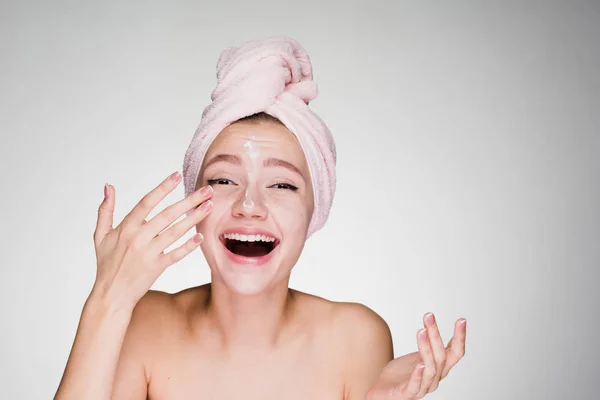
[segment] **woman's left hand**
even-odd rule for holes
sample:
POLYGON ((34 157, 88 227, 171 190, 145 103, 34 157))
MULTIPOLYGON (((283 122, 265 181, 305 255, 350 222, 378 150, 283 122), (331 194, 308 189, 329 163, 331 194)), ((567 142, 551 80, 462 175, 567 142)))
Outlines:
POLYGON ((365 399, 369 400, 399 399, 406 400, 421 399, 427 394, 436 390, 440 381, 446 377, 450 370, 464 356, 466 335, 466 320, 461 318, 455 322, 454 335, 445 348, 433 314, 428 312, 423 319, 425 328, 418 331, 417 336, 418 352, 408 354, 390 361, 383 370, 378 381, 369 391, 365 399))

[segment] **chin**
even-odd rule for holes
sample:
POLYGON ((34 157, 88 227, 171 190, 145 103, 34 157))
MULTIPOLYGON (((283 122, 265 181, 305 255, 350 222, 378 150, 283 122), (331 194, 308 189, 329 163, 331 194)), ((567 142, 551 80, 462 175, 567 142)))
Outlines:
POLYGON ((231 292, 236 294, 250 296, 257 295, 270 290, 281 285, 288 286, 288 279, 291 269, 288 263, 284 262, 275 254, 269 261, 258 266, 233 262, 229 259, 225 257, 217 257, 216 262, 211 267, 213 274, 213 281, 217 280, 231 292))

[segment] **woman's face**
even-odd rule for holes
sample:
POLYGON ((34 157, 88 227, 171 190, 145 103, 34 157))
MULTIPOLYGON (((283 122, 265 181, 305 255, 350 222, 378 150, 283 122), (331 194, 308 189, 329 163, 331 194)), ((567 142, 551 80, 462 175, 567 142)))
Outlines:
POLYGON ((313 195, 309 171, 304 154, 295 136, 284 125, 273 122, 237 122, 225 128, 212 143, 205 156, 199 177, 198 187, 210 184, 214 189, 212 200, 214 205, 212 211, 196 228, 205 236, 201 247, 211 269, 214 279, 218 279, 234 292, 245 294, 256 294, 273 285, 287 279, 303 248, 313 210, 313 195))

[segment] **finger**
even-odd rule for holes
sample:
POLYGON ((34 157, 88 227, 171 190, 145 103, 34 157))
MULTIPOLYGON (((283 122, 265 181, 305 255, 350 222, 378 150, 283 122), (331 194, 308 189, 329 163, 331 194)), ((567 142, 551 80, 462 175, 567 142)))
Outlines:
MULTIPOLYGON (((209 185, 194 192, 185 198, 167 207, 149 221, 138 233, 139 239, 143 242, 149 242, 172 224, 178 218, 183 215, 188 211, 194 209, 198 204, 211 205, 212 203, 206 201, 212 196, 213 188, 209 185)), ((180 231, 185 225, 190 223, 190 219, 184 218, 185 223, 179 227, 180 231)), ((180 237, 192 227, 190 226, 181 233, 180 237)))
POLYGON ((433 313, 427 313, 424 317, 424 321, 428 334, 430 343, 434 356, 436 367, 436 374, 429 389, 429 392, 436 390, 438 386, 441 374, 444 368, 447 356, 445 347, 443 342, 433 313))
POLYGON ((113 187, 109 184, 105 184, 104 191, 104 198, 98 209, 98 216, 96 228, 94 232, 94 242, 97 247, 101 243, 103 239, 112 229, 115 200, 115 192, 113 187))
POLYGON ((401 390, 401 394, 402 398, 407 400, 415 398, 419 392, 424 369, 425 369, 425 364, 419 363, 415 368, 411 374, 408 384, 401 390))
POLYGON ((203 239, 202 235, 198 233, 188 240, 181 246, 167 253, 161 255, 158 259, 158 266, 163 270, 179 261, 189 254, 195 249, 199 246, 203 239))
POLYGON ((176 188, 181 180, 181 174, 177 171, 165 179, 156 187, 142 198, 130 212, 126 215, 121 224, 128 225, 140 226, 142 222, 159 203, 171 192, 176 188))
POLYGON ((188 216, 160 234, 151 241, 149 252, 152 254, 159 254, 184 235, 206 217, 210 212, 212 210, 213 204, 210 200, 207 200, 199 207, 188 216))
POLYGON ((466 341, 466 319, 462 318, 455 323, 454 335, 448 345, 446 350, 447 354, 447 359, 446 364, 442 372, 441 379, 445 378, 448 374, 451 368, 458 363, 459 360, 463 357, 465 353, 466 341))
POLYGON ((420 329, 417 335, 418 346, 421 357, 425 365, 425 367, 418 396, 422 397, 427 393, 437 373, 437 369, 433 353, 426 329, 420 329))

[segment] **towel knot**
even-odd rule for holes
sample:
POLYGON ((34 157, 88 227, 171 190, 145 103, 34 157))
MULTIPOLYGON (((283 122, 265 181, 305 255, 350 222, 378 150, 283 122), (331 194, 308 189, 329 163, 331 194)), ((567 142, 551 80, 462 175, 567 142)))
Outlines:
POLYGON ((234 47, 223 50, 217 63, 217 85, 211 96, 211 101, 216 101, 222 96, 230 98, 237 98, 241 101, 251 100, 260 109, 266 109, 280 98, 283 93, 289 93, 307 104, 317 96, 317 85, 312 79, 312 68, 309 57, 305 50, 292 39, 285 37, 277 37, 264 41, 250 41, 239 47, 234 47))

